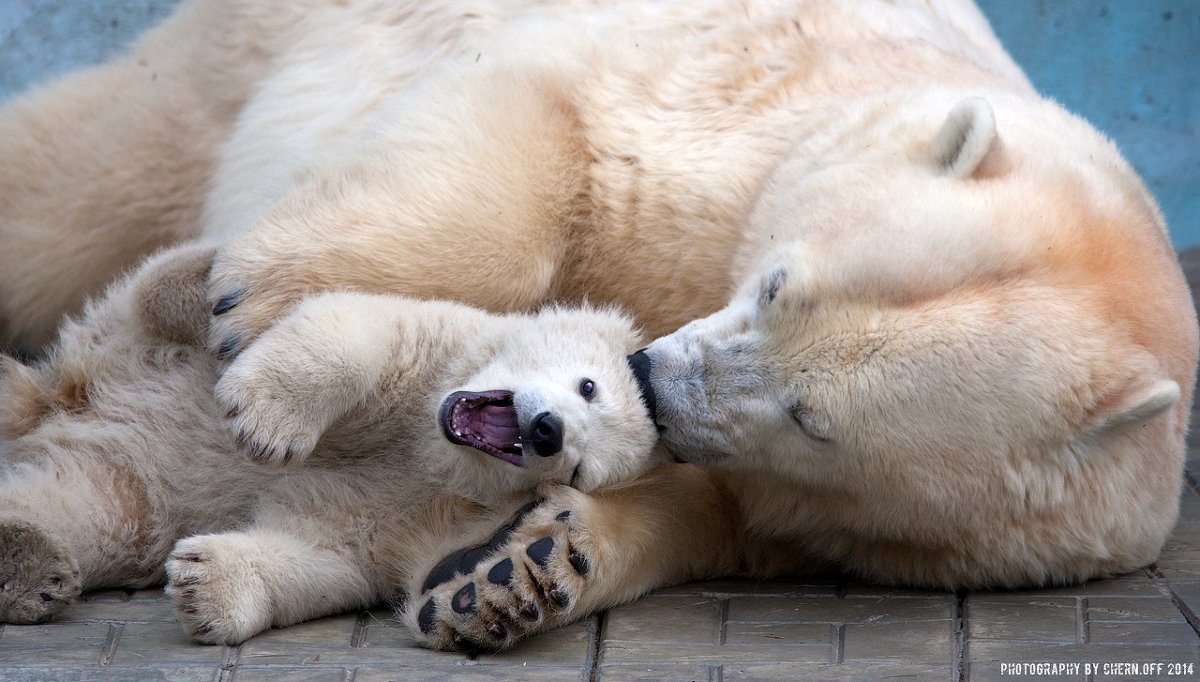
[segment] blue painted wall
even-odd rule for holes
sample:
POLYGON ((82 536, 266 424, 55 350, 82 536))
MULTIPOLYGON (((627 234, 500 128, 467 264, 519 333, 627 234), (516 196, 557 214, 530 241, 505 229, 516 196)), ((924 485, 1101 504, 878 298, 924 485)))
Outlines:
MULTIPOLYGON (((1200 245, 1200 0, 978 0, 1004 43, 1041 91, 1082 115, 1115 140, 1158 197, 1178 248, 1200 245)), ((78 65, 97 62, 114 53, 146 27, 165 17, 178 0, 0 0, 0 100, 37 82, 78 65)))

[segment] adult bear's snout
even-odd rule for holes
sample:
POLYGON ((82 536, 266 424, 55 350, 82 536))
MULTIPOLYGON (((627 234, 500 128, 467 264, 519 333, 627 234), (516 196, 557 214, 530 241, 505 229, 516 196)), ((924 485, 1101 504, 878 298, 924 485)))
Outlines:
POLYGON ((558 454, 563 449, 564 427, 561 419, 550 412, 542 412, 534 417, 531 426, 530 440, 536 455, 548 457, 558 454))

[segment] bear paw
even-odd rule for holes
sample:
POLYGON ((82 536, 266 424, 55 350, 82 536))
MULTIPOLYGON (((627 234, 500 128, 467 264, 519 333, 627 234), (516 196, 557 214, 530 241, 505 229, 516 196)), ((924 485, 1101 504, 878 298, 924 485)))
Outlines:
POLYGON ((222 360, 234 358, 277 321, 285 315, 308 293, 315 288, 307 261, 284 254, 275 254, 272 249, 261 244, 250 234, 241 239, 235 239, 218 252, 210 274, 208 296, 213 316, 209 326, 209 348, 222 360))
POLYGON ((271 626, 269 599, 258 578, 241 557, 240 549, 223 542, 220 535, 188 537, 177 543, 166 564, 167 582, 165 593, 174 600, 180 620, 193 640, 203 643, 236 645, 271 626))
POLYGON ((437 564, 426 579, 419 598, 409 602, 403 617, 418 642, 432 649, 466 651, 503 649, 532 634, 559 627, 588 614, 582 598, 593 577, 595 547, 587 526, 591 502, 584 494, 565 486, 555 486, 551 496, 527 507, 483 545, 455 552, 437 564))
POLYGON ((54 616, 73 603, 82 591, 82 582, 78 566, 73 556, 57 541, 44 531, 27 522, 10 518, 0 518, 0 623, 29 624, 42 622, 54 616))
POLYGON ((240 357, 227 369, 215 387, 215 394, 219 404, 224 408, 239 447, 256 461, 273 464, 284 464, 305 459, 313 450, 325 430, 327 420, 322 414, 318 396, 311 396, 312 400, 306 401, 303 392, 288 384, 287 379, 295 369, 279 365, 271 348, 264 347, 265 338, 240 357))

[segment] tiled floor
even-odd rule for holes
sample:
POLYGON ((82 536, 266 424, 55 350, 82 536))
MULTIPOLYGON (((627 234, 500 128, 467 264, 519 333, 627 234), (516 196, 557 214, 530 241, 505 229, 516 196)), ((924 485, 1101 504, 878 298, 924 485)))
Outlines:
POLYGON ((1200 494, 1185 490, 1183 519, 1159 562, 1142 572, 1116 579, 1056 590, 959 594, 890 590, 844 583, 717 581, 662 590, 636 602, 528 642, 507 653, 470 658, 416 649, 405 631, 382 610, 329 618, 263 634, 236 648, 193 645, 186 641, 167 600, 157 591, 95 593, 54 622, 37 626, 5 626, 0 636, 0 678, 7 680, 250 680, 347 681, 427 679, 484 680, 628 680, 855 679, 907 677, 913 679, 1090 679, 1083 670, 1050 676, 1013 676, 1006 664, 1095 664, 1098 672, 1091 679, 1159 679, 1173 663, 1184 673, 1200 665, 1196 612, 1200 612, 1200 494), (1106 675, 1118 665, 1145 666, 1146 675, 1106 675))

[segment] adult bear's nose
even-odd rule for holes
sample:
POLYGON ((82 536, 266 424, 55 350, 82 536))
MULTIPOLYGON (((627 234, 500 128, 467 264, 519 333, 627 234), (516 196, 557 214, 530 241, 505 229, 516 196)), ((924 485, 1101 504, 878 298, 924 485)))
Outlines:
POLYGON ((549 412, 542 412, 534 417, 532 424, 531 442, 535 453, 540 456, 545 457, 556 455, 562 450, 564 429, 561 419, 549 412))

